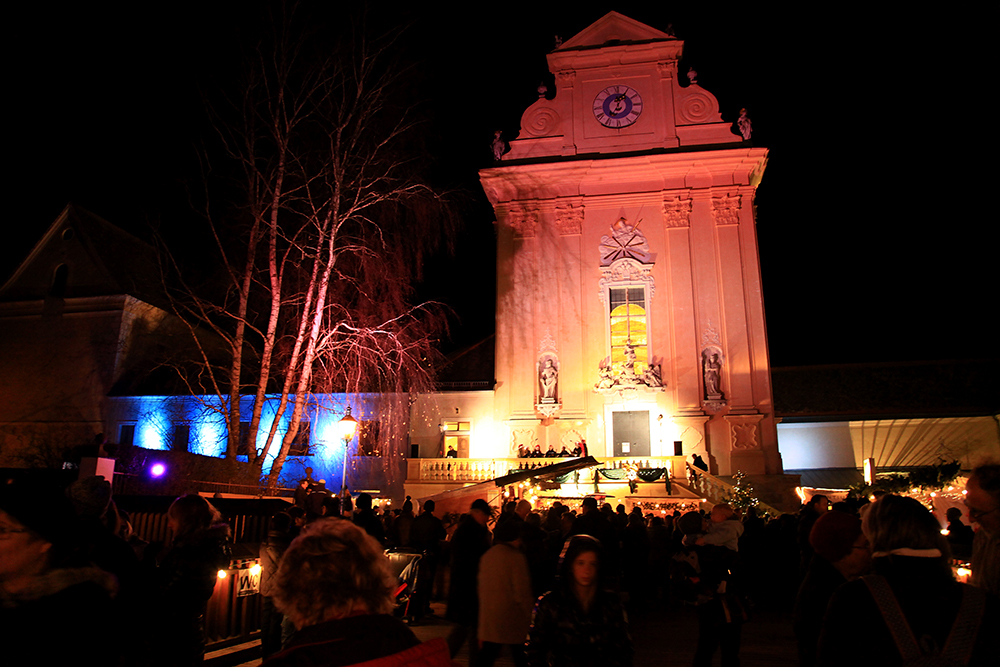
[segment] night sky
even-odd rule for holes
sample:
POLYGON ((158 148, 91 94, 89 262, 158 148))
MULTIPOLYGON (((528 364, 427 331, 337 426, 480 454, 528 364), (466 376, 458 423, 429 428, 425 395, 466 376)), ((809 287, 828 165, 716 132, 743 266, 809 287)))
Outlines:
MULTIPOLYGON (((771 360, 774 366, 996 357, 997 216, 992 189, 998 130, 985 94, 996 86, 986 13, 899 15, 875 8, 801 9, 791 14, 748 2, 736 11, 702 2, 648 3, 499 3, 486 18, 480 3, 433 3, 431 10, 408 3, 371 3, 371 20, 408 26, 401 47, 418 76, 433 112, 426 131, 433 159, 432 181, 457 192, 455 207, 464 224, 455 255, 430 260, 421 295, 448 301, 459 315, 449 348, 473 342, 491 333, 495 282, 492 212, 478 184, 477 170, 489 165, 488 146, 494 129, 503 128, 508 139, 516 137, 521 112, 534 101, 539 80, 551 81, 544 58, 556 34, 566 40, 612 9, 662 30, 671 24, 686 46, 681 71, 694 66, 702 86, 719 97, 724 119, 731 121, 747 106, 754 124, 753 144, 770 148, 769 165, 757 197, 758 227, 771 360)), ((71 201, 144 238, 152 226, 174 239, 197 238, 199 222, 188 204, 188 189, 198 184, 196 151, 210 133, 203 100, 234 81, 242 51, 264 27, 258 2, 186 2, 21 8, 9 19, 11 84, 5 96, 13 148, 8 150, 8 197, 16 201, 0 252, 0 280, 5 280, 67 202, 71 201)), ((345 19, 331 3, 305 3, 317 23, 336 31, 345 19)))

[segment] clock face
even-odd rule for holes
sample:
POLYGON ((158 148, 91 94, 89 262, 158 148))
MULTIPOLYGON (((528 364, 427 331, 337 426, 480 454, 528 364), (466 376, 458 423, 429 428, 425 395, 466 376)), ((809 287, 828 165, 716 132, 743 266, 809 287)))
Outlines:
POLYGON ((627 85, 613 85, 602 90, 595 98, 593 106, 593 112, 598 122, 607 127, 616 129, 629 126, 636 122, 642 110, 643 102, 638 92, 627 85))

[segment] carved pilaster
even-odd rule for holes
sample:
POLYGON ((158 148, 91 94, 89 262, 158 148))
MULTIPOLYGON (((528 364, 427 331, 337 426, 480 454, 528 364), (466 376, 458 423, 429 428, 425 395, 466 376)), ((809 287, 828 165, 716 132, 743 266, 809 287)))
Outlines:
POLYGON ((583 205, 562 204, 556 206, 556 225, 560 235, 580 235, 582 232, 582 225, 584 216, 583 205))
POLYGON ((714 218, 717 225, 737 225, 739 222, 739 212, 741 204, 741 198, 738 194, 737 196, 731 196, 715 197, 712 201, 714 218))
POLYGON ((509 209, 506 220, 509 226, 513 229, 515 238, 532 238, 536 236, 538 223, 538 213, 536 209, 530 209, 526 207, 518 207, 509 209))
POLYGON ((690 226, 690 218, 692 206, 692 200, 688 199, 681 199, 677 197, 664 198, 663 209, 664 223, 667 228, 682 228, 690 226))

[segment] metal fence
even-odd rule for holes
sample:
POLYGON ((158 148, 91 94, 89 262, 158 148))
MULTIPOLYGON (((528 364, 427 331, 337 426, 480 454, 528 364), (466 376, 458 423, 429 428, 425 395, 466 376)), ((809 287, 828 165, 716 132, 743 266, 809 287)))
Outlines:
MULTIPOLYGON (((279 499, 209 499, 220 511, 232 531, 233 557, 218 579, 212 596, 208 602, 205 620, 209 651, 253 640, 259 635, 261 603, 259 592, 260 571, 259 566, 259 545, 266 537, 270 516, 290 505, 279 499)), ((117 499, 122 508, 129 510, 133 531, 142 539, 151 543, 166 542, 169 537, 166 511, 173 498, 135 497, 117 499)))

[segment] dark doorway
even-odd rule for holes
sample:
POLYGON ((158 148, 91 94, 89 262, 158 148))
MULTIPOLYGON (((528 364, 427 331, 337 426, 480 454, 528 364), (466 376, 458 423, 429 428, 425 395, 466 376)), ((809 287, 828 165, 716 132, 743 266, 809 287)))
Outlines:
POLYGON ((650 438, 649 411, 620 411, 612 413, 612 419, 614 447, 614 457, 629 456, 645 457, 650 455, 650 438))

